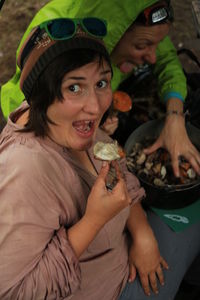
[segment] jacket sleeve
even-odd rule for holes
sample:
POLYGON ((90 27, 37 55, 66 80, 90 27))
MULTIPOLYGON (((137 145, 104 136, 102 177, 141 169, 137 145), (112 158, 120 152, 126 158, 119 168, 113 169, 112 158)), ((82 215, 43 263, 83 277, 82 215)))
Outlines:
POLYGON ((21 154, 16 149, 12 149, 12 153, 8 153, 4 157, 1 153, 1 158, 6 162, 5 167, 1 168, 4 176, 0 176, 0 226, 1 230, 0 243, 0 299, 8 300, 21 299, 19 300, 36 299, 62 299, 69 296, 75 292, 79 287, 81 279, 79 262, 67 238, 67 228, 73 224, 72 211, 75 211, 73 204, 71 191, 59 168, 55 168, 54 160, 53 162, 39 158, 29 150, 29 155, 25 153, 21 154))
POLYGON ((174 97, 179 96, 178 98, 184 100, 187 94, 187 90, 186 79, 182 67, 178 58, 176 50, 171 41, 169 37, 167 37, 161 42, 160 42, 157 48, 157 61, 154 67, 154 72, 158 80, 158 90, 160 98, 165 101, 169 98, 170 95, 174 95, 174 97))

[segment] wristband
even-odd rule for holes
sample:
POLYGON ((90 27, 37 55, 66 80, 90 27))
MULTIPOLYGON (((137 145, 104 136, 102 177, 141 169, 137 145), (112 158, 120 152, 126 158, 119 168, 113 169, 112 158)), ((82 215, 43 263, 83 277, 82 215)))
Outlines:
POLYGON ((164 98, 164 102, 166 102, 171 98, 176 98, 180 100, 180 101, 184 103, 185 101, 183 97, 180 93, 176 92, 167 92, 169 93, 165 94, 164 98))
POLYGON ((183 117, 186 115, 184 114, 186 113, 175 110, 169 110, 166 112, 166 116, 173 115, 181 116, 183 117))

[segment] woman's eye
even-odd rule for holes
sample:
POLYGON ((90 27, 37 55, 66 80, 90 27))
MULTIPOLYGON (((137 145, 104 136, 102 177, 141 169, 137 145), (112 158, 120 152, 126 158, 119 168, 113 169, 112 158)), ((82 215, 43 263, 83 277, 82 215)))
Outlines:
POLYGON ((137 50, 143 50, 147 47, 144 45, 137 45, 135 46, 137 50))
POLYGON ((69 88, 70 91, 76 93, 80 91, 80 86, 76 84, 72 85, 70 85, 69 88))
POLYGON ((98 82, 97 85, 98 88, 105 88, 107 86, 108 82, 104 80, 102 80, 98 82))

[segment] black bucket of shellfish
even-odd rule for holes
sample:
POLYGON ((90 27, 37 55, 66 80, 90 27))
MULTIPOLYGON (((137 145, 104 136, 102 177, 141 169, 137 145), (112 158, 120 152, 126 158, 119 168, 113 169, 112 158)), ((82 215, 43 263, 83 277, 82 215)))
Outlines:
MULTIPOLYGON (((164 209, 173 209, 182 208, 193 203, 200 198, 200 176, 197 175, 189 163, 182 157, 180 157, 179 164, 180 174, 180 178, 176 178, 173 173, 169 153, 164 149, 159 149, 150 155, 146 155, 143 153, 143 149, 151 145, 156 140, 160 133, 164 124, 164 120, 154 120, 145 123, 139 127, 131 134, 126 142, 125 147, 127 158, 127 166, 129 170, 137 176, 140 181, 141 185, 145 188, 146 196, 143 201, 147 205, 164 209)), ((187 122, 186 126, 187 132, 190 139, 195 146, 200 150, 200 130, 187 122)))

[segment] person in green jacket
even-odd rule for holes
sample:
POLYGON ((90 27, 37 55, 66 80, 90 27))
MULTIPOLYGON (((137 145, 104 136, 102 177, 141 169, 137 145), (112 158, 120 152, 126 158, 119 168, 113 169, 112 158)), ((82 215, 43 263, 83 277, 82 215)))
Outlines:
MULTIPOLYGON (((166 6, 167 13, 170 12, 168 2, 170 1, 144 0, 127 0, 123 1, 113 0, 109 1, 103 0, 78 0, 80 1, 70 0, 66 1, 60 0, 53 0, 41 9, 31 22, 22 39, 22 43, 32 28, 44 21, 55 18, 66 17, 72 18, 74 17, 95 16, 106 19, 108 26, 108 34, 105 39, 105 43, 110 54, 113 62, 114 77, 112 83, 113 92, 117 89, 120 83, 132 73, 137 66, 147 63, 154 65, 154 72, 158 79, 158 92, 161 100, 166 103, 167 114, 165 125, 158 140, 145 152, 150 153, 160 147, 164 147, 170 152, 175 175, 179 176, 178 158, 181 154, 190 162, 197 173, 200 173, 200 156, 197 150, 192 144, 187 136, 183 114, 183 103, 187 93, 186 80, 184 75, 174 47, 171 42, 168 36, 170 16, 165 17, 165 10, 164 13, 164 21, 156 22, 152 27, 151 19, 153 10, 148 11, 149 7, 155 4, 161 4, 161 15, 162 13, 162 7, 166 6), (148 18, 143 23, 135 22, 138 21, 138 17, 143 11, 148 18)), ((1 95, 1 105, 4 116, 7 118, 10 112, 14 110, 25 98, 19 87, 20 70, 17 68, 15 76, 9 82, 2 86, 1 95)), ((117 119, 113 120, 117 123, 117 119)), ((157 20, 159 20, 159 14, 157 20)))

